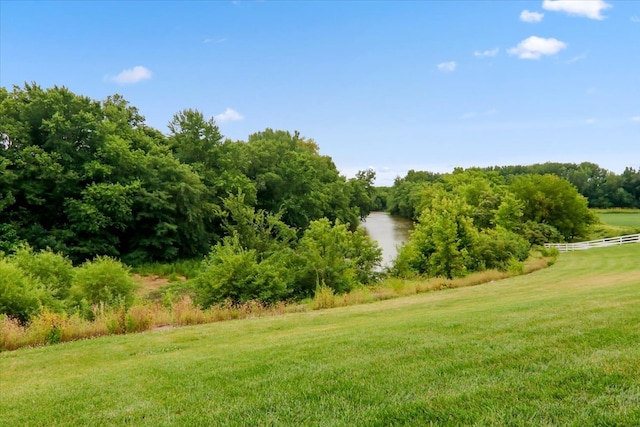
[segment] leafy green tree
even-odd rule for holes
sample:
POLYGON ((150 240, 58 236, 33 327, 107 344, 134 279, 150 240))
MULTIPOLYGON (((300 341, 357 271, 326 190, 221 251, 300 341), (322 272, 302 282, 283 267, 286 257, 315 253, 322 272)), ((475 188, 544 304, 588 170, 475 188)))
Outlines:
POLYGON ((174 115, 168 126, 170 132, 169 137, 169 143, 178 160, 187 164, 198 164, 202 165, 203 169, 213 169, 217 168, 219 155, 218 149, 222 142, 223 137, 213 118, 205 119, 202 113, 196 110, 187 109, 179 112, 174 115))
POLYGON ((351 188, 351 198, 350 205, 358 207, 360 221, 367 217, 374 208, 376 191, 373 185, 376 175, 375 171, 371 168, 366 170, 357 172, 355 178, 351 178, 348 183, 351 188))
MULTIPOLYGON (((424 210, 413 232, 408 245, 401 249, 400 259, 407 258, 405 268, 416 273, 450 278, 466 274, 469 260, 469 250, 472 246, 477 232, 473 227, 470 215, 472 209, 460 199, 452 198, 448 196, 440 196, 433 206, 424 210), (402 251, 407 251, 411 255, 403 254, 402 251)), ((399 273, 406 274, 407 270, 399 273)))
POLYGON ((337 293, 347 292, 360 282, 369 283, 373 280, 375 268, 381 264, 381 251, 373 241, 365 235, 363 231, 350 232, 346 225, 338 221, 332 225, 328 219, 322 218, 311 223, 301 239, 298 247, 301 263, 297 285, 297 294, 310 296, 318 286, 324 285, 330 287, 337 293))
POLYGON ((326 217, 332 221, 337 219, 354 227, 358 225, 359 209, 350 205, 351 192, 344 178, 339 173, 333 161, 327 156, 320 156, 318 146, 313 141, 302 138, 296 131, 293 135, 287 132, 268 129, 250 136, 246 145, 248 152, 247 176, 254 182, 257 192, 256 208, 274 213, 281 212, 283 222, 302 231, 314 220, 326 217))
POLYGON ((565 239, 570 240, 587 236, 590 224, 594 223, 598 220, 588 208, 587 200, 579 194, 576 188, 567 181, 554 175, 524 175, 516 178, 509 188, 523 204, 523 220, 546 224, 555 228, 565 239))

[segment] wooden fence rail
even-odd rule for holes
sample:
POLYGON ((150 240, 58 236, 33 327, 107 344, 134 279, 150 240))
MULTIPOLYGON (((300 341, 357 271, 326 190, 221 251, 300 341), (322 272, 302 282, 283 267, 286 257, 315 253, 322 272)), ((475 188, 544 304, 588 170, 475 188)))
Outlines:
POLYGON ((583 250, 600 247, 604 247, 620 245, 630 243, 640 243, 640 234, 635 234, 629 235, 615 237, 575 243, 545 243, 544 247, 551 248, 556 248, 561 252, 565 252, 579 250, 583 250))

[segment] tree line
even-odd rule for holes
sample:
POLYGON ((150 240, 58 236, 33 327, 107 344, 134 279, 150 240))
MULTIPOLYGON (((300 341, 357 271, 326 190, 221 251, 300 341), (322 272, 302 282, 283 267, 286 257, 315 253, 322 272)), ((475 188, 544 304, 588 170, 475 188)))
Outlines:
POLYGON ((116 257, 131 265, 155 261, 167 262, 204 256, 225 237, 229 213, 224 207, 225 199, 241 194, 245 206, 279 215, 282 222, 296 230, 300 236, 313 220, 327 218, 334 223, 337 219, 354 230, 370 209, 374 175, 365 171, 349 181, 340 175, 331 158, 320 154, 316 143, 295 133, 270 129, 250 135, 246 142, 224 139, 213 119, 208 119, 196 110, 184 110, 173 115, 166 134, 147 125, 143 116, 121 96, 114 95, 101 102, 75 94, 63 87, 43 89, 35 84, 27 84, 22 88, 0 88, 0 250, 8 251, 19 242, 26 242, 35 249, 51 248, 68 256, 76 263, 101 255, 116 257))
MULTIPOLYGON (((505 179, 505 182, 510 182, 518 176, 527 175, 554 175, 571 183, 587 200, 589 208, 640 208, 640 169, 637 170, 633 167, 626 167, 622 174, 617 174, 591 162, 571 163, 546 162, 541 164, 525 165, 497 166, 482 168, 469 168, 475 170, 487 172, 494 172, 505 179)), ((374 209, 381 210, 386 210, 388 206, 396 214, 408 217, 412 216, 401 206, 391 206, 394 202, 388 199, 390 187, 378 188, 374 200, 374 209)), ((439 182, 444 174, 422 171, 411 170, 405 177, 399 177, 396 181, 394 187, 401 185, 407 181, 412 182, 439 182)), ((395 202, 406 205, 408 200, 395 202)))
POLYGON ((410 218, 416 222, 415 228, 408 242, 401 248, 393 270, 398 275, 425 274, 431 276, 455 277, 487 269, 519 269, 532 246, 539 246, 546 242, 579 240, 588 236, 590 229, 598 220, 589 208, 587 199, 567 180, 551 174, 537 174, 503 175, 494 170, 472 168, 467 170, 457 169, 452 173, 438 174, 422 171, 409 171, 405 177, 396 179, 393 187, 381 190, 373 200, 383 197, 390 213, 410 218))
POLYGON ((127 266, 192 259, 203 261, 197 278, 188 287, 202 308, 228 300, 235 304, 257 299, 266 303, 312 296, 318 286, 341 293, 374 280, 382 252, 357 225, 372 209, 374 171, 361 171, 352 180, 341 176, 330 156, 321 155, 317 143, 294 132, 269 129, 250 135, 246 141, 225 140, 214 120, 191 108, 173 115, 166 134, 147 125, 143 116, 119 94, 98 102, 62 87, 43 89, 34 83, 8 90, 0 87, 0 271, 0 312, 25 321, 42 308, 90 317, 97 303, 128 307, 135 301, 127 266))

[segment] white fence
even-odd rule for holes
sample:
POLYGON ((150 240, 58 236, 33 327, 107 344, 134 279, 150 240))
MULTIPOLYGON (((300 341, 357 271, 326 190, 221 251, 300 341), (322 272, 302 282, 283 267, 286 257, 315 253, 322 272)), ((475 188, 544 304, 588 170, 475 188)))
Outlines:
POLYGON ((640 234, 634 234, 632 235, 628 235, 615 237, 575 243, 545 243, 544 247, 551 248, 556 248, 561 252, 565 252, 579 250, 584 250, 593 248, 613 246, 631 243, 640 243, 640 234))

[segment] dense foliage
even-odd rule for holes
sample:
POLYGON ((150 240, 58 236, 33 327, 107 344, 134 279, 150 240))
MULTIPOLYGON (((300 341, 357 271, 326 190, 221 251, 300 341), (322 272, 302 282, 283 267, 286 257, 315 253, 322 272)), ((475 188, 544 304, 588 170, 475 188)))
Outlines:
POLYGON ((587 206, 587 202, 569 182, 553 175, 523 175, 508 180, 496 173, 475 169, 466 170, 458 169, 452 173, 439 175, 412 171, 403 179, 397 179, 389 194, 388 205, 393 213, 404 215, 418 222, 408 243, 401 248, 393 271, 398 275, 424 274, 451 278, 486 269, 516 269, 527 256, 531 245, 557 240, 570 240, 586 236, 590 225, 598 220, 587 206))
POLYGON ((29 83, 22 88, 0 89, 0 271, 0 312, 25 321, 39 310, 77 312, 89 318, 99 305, 130 307, 134 300, 134 286, 127 268, 120 260, 130 265, 192 259, 203 260, 194 295, 203 307, 220 302, 275 301, 312 296, 319 284, 340 292, 373 280, 381 251, 357 226, 374 206, 373 170, 360 171, 352 180, 341 176, 331 158, 320 154, 318 144, 293 132, 267 129, 249 136, 247 141, 225 140, 214 121, 189 108, 175 114, 169 123, 167 135, 147 125, 144 118, 118 94, 99 102, 73 93, 64 87, 44 89, 29 83))
POLYGON ((179 111, 169 123, 167 135, 148 126, 138 111, 117 94, 99 102, 76 94, 63 87, 45 89, 27 84, 24 88, 0 89, 0 249, 9 252, 22 240, 36 249, 51 248, 68 256, 76 263, 101 255, 118 257, 130 264, 157 261, 167 262, 203 256, 226 235, 223 225, 225 213, 222 202, 228 195, 242 193, 247 206, 277 214, 300 235, 310 222, 324 217, 348 224, 354 229, 371 208, 373 171, 363 172, 351 180, 341 177, 330 157, 321 155, 316 144, 298 134, 268 129, 250 136, 247 142, 224 140, 214 121, 193 110, 179 111))

